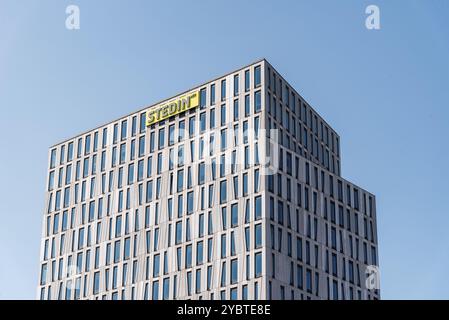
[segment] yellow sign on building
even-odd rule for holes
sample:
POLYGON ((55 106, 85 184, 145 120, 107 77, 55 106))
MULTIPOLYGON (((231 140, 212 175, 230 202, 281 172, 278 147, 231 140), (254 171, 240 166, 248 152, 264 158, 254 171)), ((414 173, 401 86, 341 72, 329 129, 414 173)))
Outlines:
POLYGON ((199 106, 199 91, 196 91, 176 98, 168 102, 163 103, 157 106, 151 108, 147 110, 146 115, 146 126, 149 126, 153 124, 171 117, 175 115, 197 107, 199 106))

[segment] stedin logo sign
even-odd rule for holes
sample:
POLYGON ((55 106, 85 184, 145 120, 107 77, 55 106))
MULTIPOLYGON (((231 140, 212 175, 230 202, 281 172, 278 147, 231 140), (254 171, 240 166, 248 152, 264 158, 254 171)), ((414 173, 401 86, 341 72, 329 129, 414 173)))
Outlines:
POLYGON ((199 93, 200 92, 196 91, 179 97, 171 101, 162 104, 152 108, 148 109, 146 115, 146 126, 151 126, 151 125, 191 109, 195 108, 199 106, 199 93))

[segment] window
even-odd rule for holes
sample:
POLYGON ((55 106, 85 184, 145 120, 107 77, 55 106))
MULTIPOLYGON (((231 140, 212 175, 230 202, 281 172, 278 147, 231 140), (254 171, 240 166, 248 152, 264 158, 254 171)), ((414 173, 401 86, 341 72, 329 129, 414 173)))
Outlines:
POLYGON ((262 254, 263 253, 259 252, 255 254, 255 277, 260 277, 262 273, 262 254))
POLYGON ((262 225, 260 224, 256 225, 255 226, 255 248, 259 248, 262 247, 262 225))
MULTIPOLYGON (((126 139, 127 135, 127 122, 125 119, 123 122, 122 120, 121 127, 121 139, 122 141, 126 139)), ((87 143, 87 140, 86 141, 87 143)))
POLYGON ((145 112, 140 114, 140 133, 141 133, 145 132, 146 126, 146 114, 145 112))
POLYGON ((134 181, 134 164, 130 164, 128 167, 128 185, 132 184, 134 181))
POLYGON ((169 284, 170 284, 169 280, 170 280, 169 278, 165 278, 163 281, 163 294, 162 296, 163 300, 168 300, 169 298, 169 284))
POLYGON ((261 66, 256 66, 254 69, 254 87, 257 87, 261 85, 261 66))
POLYGON ((140 138, 139 136, 139 147, 138 154, 139 152, 139 157, 142 157, 145 153, 145 136, 141 136, 140 138))
MULTIPOLYGON (((126 154, 126 144, 124 143, 120 145, 120 154, 119 163, 121 164, 125 162, 126 154)), ((86 159, 88 159, 87 157, 86 159)))
POLYGON ((90 135, 87 135, 85 139, 85 147, 84 154, 86 155, 90 153, 91 137, 90 135))
POLYGON ((212 282, 212 266, 208 266, 207 269, 207 290, 210 290, 212 282))
POLYGON ((159 285, 159 281, 154 281, 153 284, 152 296, 152 300, 158 300, 159 285))
POLYGON ((206 105, 206 89, 204 88, 200 90, 200 108, 204 108, 206 105))
POLYGON ((210 105, 214 105, 215 103, 215 84, 212 84, 210 88, 210 105))
POLYGON ((215 128, 215 109, 211 109, 210 112, 210 127, 211 129, 215 128))
POLYGON ((204 112, 200 114, 200 131, 201 133, 205 131, 206 129, 206 113, 204 112))
POLYGON ((54 180, 55 172, 53 171, 51 171, 49 175, 48 187, 48 191, 52 191, 54 188, 54 180))
POLYGON ((251 228, 247 227, 245 229, 245 245, 246 251, 249 251, 250 249, 250 229, 251 228))
POLYGON ((237 96, 239 92, 239 75, 237 74, 235 75, 234 76, 234 96, 237 96))
POLYGON ((227 198, 227 187, 226 180, 224 180, 220 182, 220 204, 222 204, 226 202, 227 198))
POLYGON ((250 87, 250 72, 251 71, 247 70, 245 72, 245 92, 249 91, 250 87))
POLYGON ((50 161, 50 168, 55 168, 56 162, 56 149, 52 149, 54 150, 51 150, 50 161))
POLYGON ((120 240, 116 240, 118 241, 115 241, 114 246, 114 263, 117 263, 120 259, 120 240))
POLYGON ((130 257, 130 238, 126 238, 124 242, 124 260, 128 260, 130 257))
POLYGON ((178 244, 182 242, 182 222, 180 221, 176 223, 176 229, 175 244, 178 244))
POLYGON ((170 145, 173 145, 175 142, 175 127, 174 125, 170 125, 169 128, 169 133, 168 138, 169 136, 169 140, 168 144, 170 145))
POLYGON ((226 79, 223 79, 221 82, 221 101, 224 101, 226 98, 226 79))
POLYGON ((196 293, 200 293, 201 289, 201 269, 197 269, 196 271, 195 280, 196 281, 195 290, 196 293))
POLYGON ((224 103, 222 106, 221 104, 220 111, 220 125, 222 126, 226 124, 226 106, 224 103))
POLYGON ((68 161, 72 161, 73 159, 73 142, 70 142, 68 145, 67 160, 68 161))
POLYGON ((103 129, 102 138, 102 148, 105 148, 107 144, 107 128, 105 128, 103 129))
POLYGON ((190 268, 192 265, 192 245, 187 245, 186 248, 185 266, 186 268, 190 268))
POLYGON ((261 91, 258 91, 254 93, 254 106, 255 112, 259 112, 261 109, 261 91))
POLYGON ((199 164, 198 175, 198 184, 204 184, 205 180, 205 164, 204 162, 199 164))
POLYGON ((238 282, 238 259, 235 259, 231 260, 231 284, 234 284, 238 282))
POLYGON ((221 237, 221 257, 222 259, 226 257, 226 234, 222 234, 221 237))
POLYGON ((238 222, 238 206, 237 204, 233 204, 231 207, 231 227, 233 227, 237 226, 238 222))
POLYGON ((165 143, 165 129, 163 128, 159 130, 158 139, 158 149, 160 150, 164 147, 165 143))
POLYGON ((223 288, 226 284, 226 262, 224 262, 222 263, 221 276, 221 285, 223 288))
POLYGON ((178 171, 177 178, 177 192, 181 192, 183 190, 184 170, 182 169, 178 171))
POLYGON ((240 100, 236 99, 234 101, 233 107, 234 121, 238 120, 239 114, 239 101, 240 100))
POLYGON ((155 254, 153 260, 153 277, 158 277, 160 272, 160 256, 159 254, 155 254))
POLYGON ((255 220, 257 220, 261 219, 262 212, 261 197, 262 196, 257 196, 255 199, 255 220))
POLYGON ((182 141, 184 139, 185 129, 185 121, 183 120, 182 119, 179 123, 179 128, 178 141, 182 141))
POLYGON ((94 278, 93 293, 94 295, 99 293, 99 286, 100 272, 95 272, 94 274, 94 278))
POLYGON ((187 272, 187 295, 189 295, 190 297, 191 293, 192 277, 192 272, 188 271, 190 272, 187 272))
POLYGON ((195 132, 195 118, 194 116, 190 118, 189 119, 189 136, 192 137, 193 137, 193 136, 195 132))
POLYGON ((203 250, 203 241, 199 241, 197 244, 197 250, 196 252, 197 258, 196 262, 198 266, 199 265, 203 264, 203 255, 204 257, 203 250))
POLYGON ((187 193, 187 214, 192 214, 194 209, 194 203, 193 205, 194 196, 194 192, 192 191, 187 193))
POLYGON ((198 227, 198 235, 199 237, 203 237, 204 235, 204 214, 200 214, 199 216, 198 227))
POLYGON ((301 265, 297 265, 297 286, 299 289, 303 289, 303 267, 301 265))

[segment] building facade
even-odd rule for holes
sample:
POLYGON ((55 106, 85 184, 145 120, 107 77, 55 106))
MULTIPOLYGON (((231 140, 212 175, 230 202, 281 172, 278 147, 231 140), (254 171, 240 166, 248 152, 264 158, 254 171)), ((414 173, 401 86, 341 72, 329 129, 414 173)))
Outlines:
POLYGON ((375 196, 340 177, 340 137, 265 59, 252 64, 166 100, 51 147, 49 151, 48 177, 41 246, 39 283, 37 295, 39 299, 379 299, 379 290, 369 279, 378 264, 375 196))

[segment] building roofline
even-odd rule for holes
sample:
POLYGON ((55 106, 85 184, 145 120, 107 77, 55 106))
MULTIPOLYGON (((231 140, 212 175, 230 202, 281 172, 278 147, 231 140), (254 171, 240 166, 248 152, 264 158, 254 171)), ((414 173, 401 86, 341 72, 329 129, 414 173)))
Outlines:
POLYGON ((164 102, 172 99, 189 92, 195 89, 198 89, 203 86, 211 82, 213 82, 219 79, 242 70, 260 62, 269 62, 265 58, 261 58, 252 62, 225 74, 214 78, 210 80, 202 82, 202 83, 194 86, 184 91, 158 101, 154 103, 127 114, 121 116, 115 119, 104 124, 98 126, 92 129, 87 130, 80 133, 69 138, 63 140, 50 146, 49 149, 51 149, 57 146, 65 143, 75 138, 83 135, 97 130, 108 125, 134 114, 143 112, 149 108, 156 106, 164 102))
POLYGON ((295 92, 308 106, 310 108, 315 112, 328 127, 334 132, 341 142, 340 136, 336 130, 331 126, 317 110, 313 107, 311 105, 295 88, 293 85, 291 85, 289 81, 282 76, 282 73, 277 70, 270 62, 265 59, 263 59, 272 69, 276 71, 280 78, 281 77, 284 82, 289 84, 289 85, 295 92))
POLYGON ((295 92, 321 119, 336 135, 339 139, 341 141, 340 135, 338 133, 320 114, 315 108, 310 105, 307 101, 294 87, 288 80, 284 78, 280 72, 265 58, 260 58, 250 63, 226 73, 226 74, 219 76, 215 77, 211 80, 205 81, 200 84, 194 86, 184 91, 163 99, 134 111, 130 113, 125 114, 110 121, 106 123, 99 125, 92 129, 86 130, 69 138, 67 138, 59 142, 53 144, 48 148, 51 149, 57 146, 65 143, 75 138, 97 130, 129 116, 135 114, 140 113, 150 108, 177 97, 178 96, 185 94, 195 89, 198 89, 203 86, 209 83, 225 77, 229 75, 240 71, 258 63, 263 62, 267 63, 283 80, 284 82, 289 84, 290 86, 295 92))

